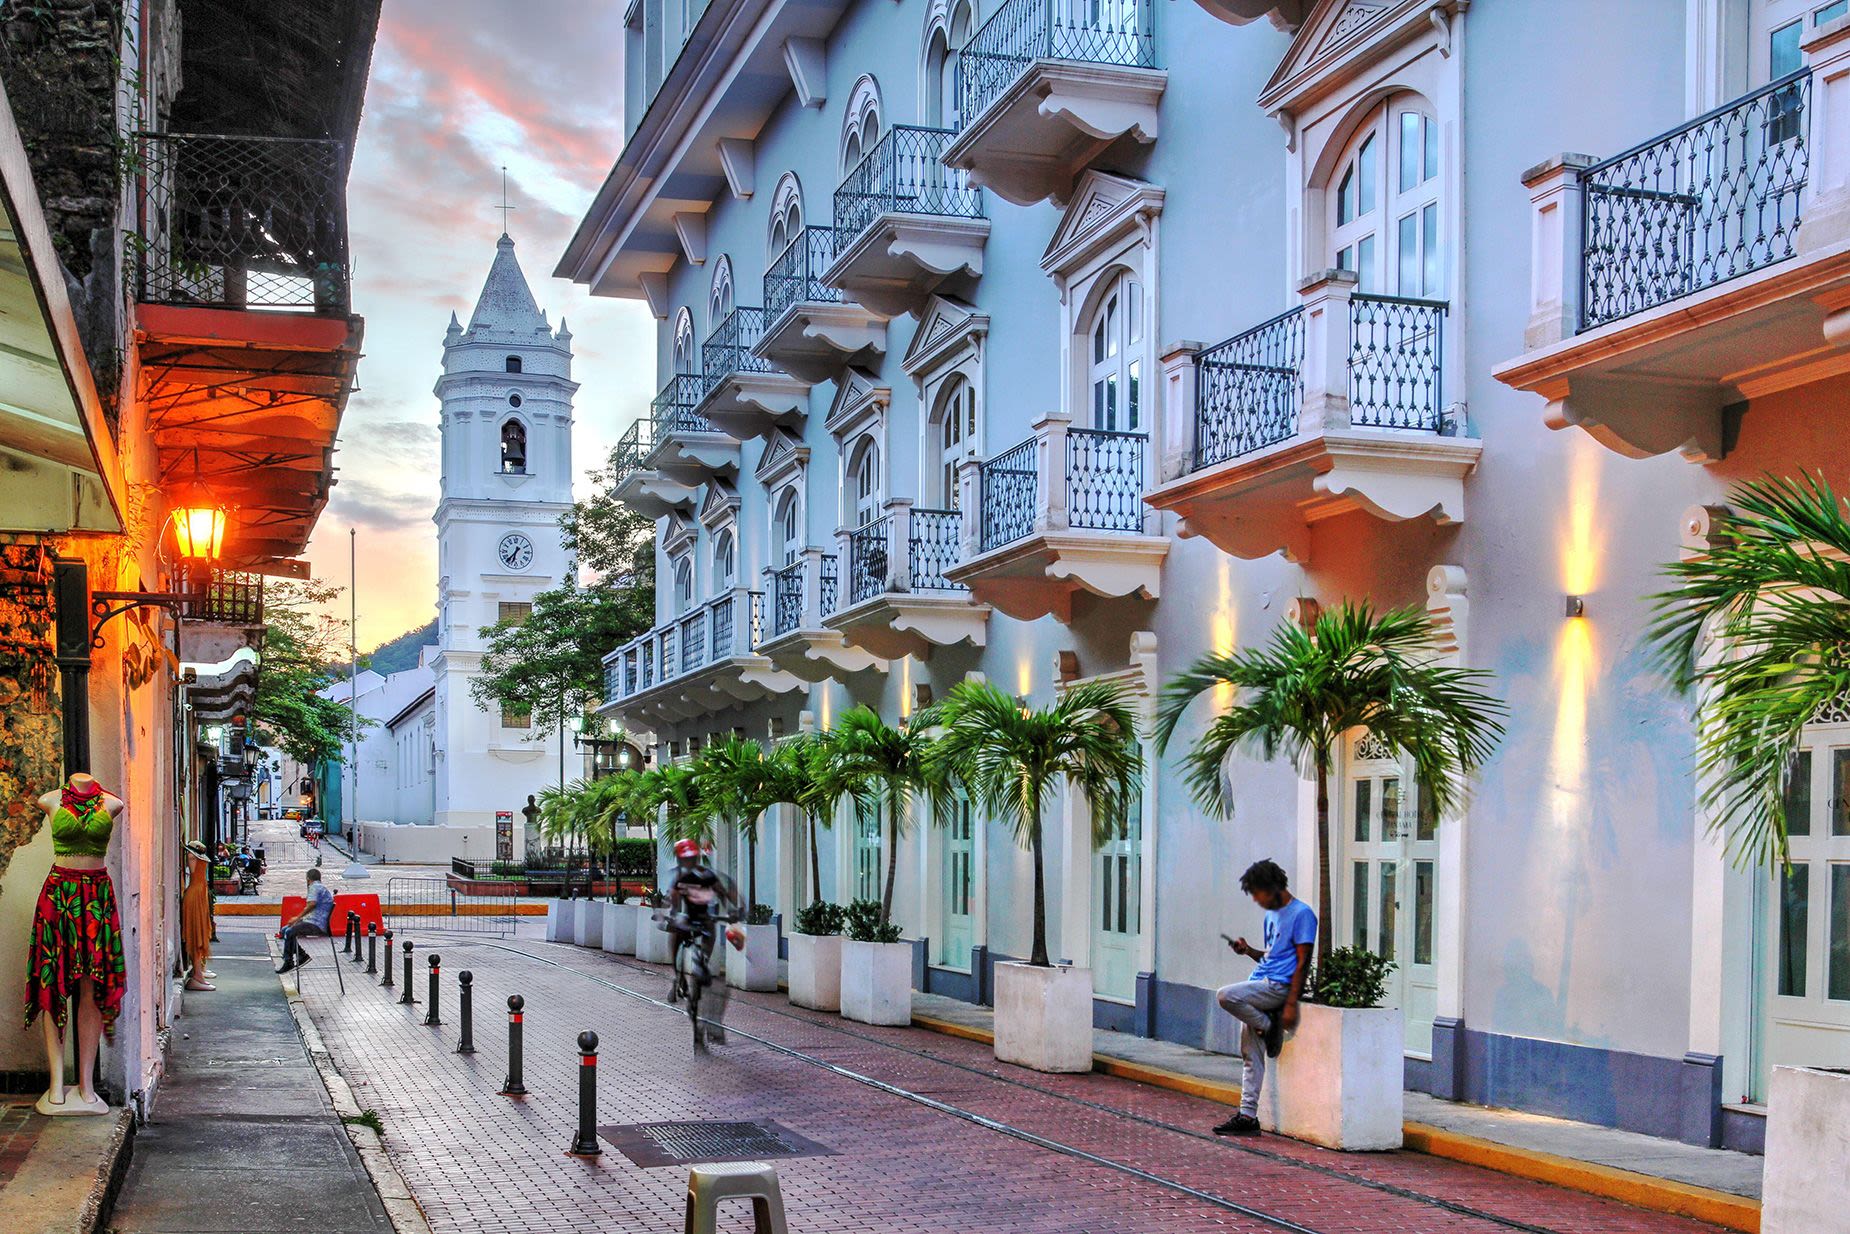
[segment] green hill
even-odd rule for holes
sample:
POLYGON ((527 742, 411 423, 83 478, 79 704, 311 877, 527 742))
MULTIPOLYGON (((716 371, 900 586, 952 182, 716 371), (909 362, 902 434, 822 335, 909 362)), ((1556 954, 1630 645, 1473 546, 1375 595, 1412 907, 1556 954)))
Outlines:
POLYGON ((415 667, 422 647, 435 641, 437 623, 434 617, 429 623, 407 632, 379 646, 366 657, 364 662, 376 672, 387 675, 415 667))

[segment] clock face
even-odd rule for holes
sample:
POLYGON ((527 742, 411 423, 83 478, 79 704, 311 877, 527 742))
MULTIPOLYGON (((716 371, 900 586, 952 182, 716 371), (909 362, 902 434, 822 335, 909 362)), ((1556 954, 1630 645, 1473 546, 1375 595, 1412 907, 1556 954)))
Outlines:
POLYGON ((515 532, 503 536, 498 545, 498 557, 503 566, 512 570, 525 570, 533 561, 533 544, 526 535, 515 532))

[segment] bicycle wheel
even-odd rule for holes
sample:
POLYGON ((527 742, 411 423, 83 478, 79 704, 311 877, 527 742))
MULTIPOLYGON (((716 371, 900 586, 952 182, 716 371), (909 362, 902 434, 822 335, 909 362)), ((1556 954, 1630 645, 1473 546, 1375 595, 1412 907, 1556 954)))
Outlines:
POLYGON ((700 1000, 705 985, 696 977, 688 981, 688 1014, 693 1036, 693 1044, 696 1051, 705 1050, 705 1036, 700 1014, 700 1000))

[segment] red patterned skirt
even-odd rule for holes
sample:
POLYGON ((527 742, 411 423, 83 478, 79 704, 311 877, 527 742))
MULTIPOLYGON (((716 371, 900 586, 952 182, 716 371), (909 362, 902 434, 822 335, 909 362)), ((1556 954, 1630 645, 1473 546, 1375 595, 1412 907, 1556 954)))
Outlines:
POLYGON ((54 865, 41 889, 34 915, 26 988, 26 1026, 30 1026, 40 1013, 49 1011, 60 1030, 66 1027, 68 1001, 78 993, 81 979, 91 980, 93 997, 102 1014, 105 1033, 111 1033, 124 993, 126 972, 118 911, 111 878, 105 869, 75 869, 54 865))

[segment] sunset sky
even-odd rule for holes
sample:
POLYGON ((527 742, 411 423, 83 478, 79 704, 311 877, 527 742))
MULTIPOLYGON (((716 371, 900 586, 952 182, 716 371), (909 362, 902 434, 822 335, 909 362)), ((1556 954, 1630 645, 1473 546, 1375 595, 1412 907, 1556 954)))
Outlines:
POLYGON ((614 0, 552 0, 516 6, 501 0, 386 0, 349 187, 356 310, 365 317, 365 356, 337 445, 337 484, 307 552, 317 578, 344 586, 348 581, 348 529, 358 528, 358 642, 362 652, 432 617, 435 604, 435 529, 431 519, 438 493, 437 401, 430 391, 440 371, 442 337, 452 309, 465 321, 493 256, 500 223, 501 166, 506 165, 517 254, 537 298, 555 323, 565 316, 575 337, 576 417, 573 459, 580 479, 599 464, 651 395, 653 324, 640 302, 599 300, 549 274, 587 203, 617 155, 622 141, 622 5, 614 0))

